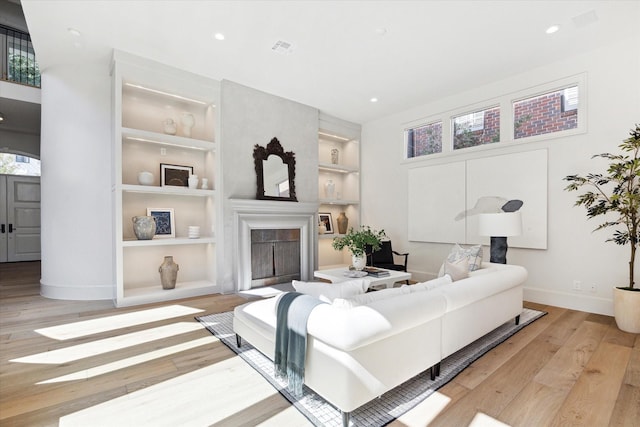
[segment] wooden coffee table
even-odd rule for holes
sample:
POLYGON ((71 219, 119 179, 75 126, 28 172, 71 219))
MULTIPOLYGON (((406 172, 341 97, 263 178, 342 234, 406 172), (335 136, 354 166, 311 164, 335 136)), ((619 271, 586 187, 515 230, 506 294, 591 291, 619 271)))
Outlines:
MULTIPOLYGON (((362 276, 370 281, 369 288, 384 286, 386 288, 392 288, 396 282, 411 280, 411 274, 404 272, 392 270, 385 270, 390 272, 389 276, 378 277, 370 275, 362 276)), ((335 269, 331 269, 314 271, 314 277, 328 280, 333 283, 338 283, 350 280, 354 278, 345 275, 351 271, 346 268, 339 268, 335 269)))

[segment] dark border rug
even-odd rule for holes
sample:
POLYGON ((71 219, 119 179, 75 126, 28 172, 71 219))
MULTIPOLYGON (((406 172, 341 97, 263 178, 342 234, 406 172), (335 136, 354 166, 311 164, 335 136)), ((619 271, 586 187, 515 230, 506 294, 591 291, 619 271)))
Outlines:
MULTIPOLYGON (((428 370, 412 378, 378 398, 373 400, 351 412, 351 423, 356 426, 383 426, 410 410, 452 379, 476 360, 529 324, 547 313, 525 308, 521 315, 520 324, 516 326, 513 320, 506 323, 442 361, 440 376, 431 382, 428 370)), ((244 340, 241 348, 236 348, 235 335, 232 328, 233 312, 224 312, 195 318, 213 334, 257 371, 277 390, 316 426, 342 426, 342 420, 340 411, 327 402, 310 389, 305 386, 303 398, 297 399, 287 391, 286 382, 274 378, 274 363, 244 340)))

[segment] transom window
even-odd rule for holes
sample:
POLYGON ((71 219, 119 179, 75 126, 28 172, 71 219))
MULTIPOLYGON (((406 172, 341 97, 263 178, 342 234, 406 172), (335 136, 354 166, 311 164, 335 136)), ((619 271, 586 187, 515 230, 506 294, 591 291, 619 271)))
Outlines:
POLYGON ((578 110, 579 102, 577 85, 527 98, 513 102, 514 120, 514 139, 518 139, 578 128, 578 110))
POLYGON ((453 131, 453 150, 498 142, 500 141, 500 108, 497 106, 458 116, 452 117, 453 131))
POLYGON ((436 122, 411 128, 405 130, 405 142, 407 149, 407 158, 417 157, 442 152, 442 121, 436 122))

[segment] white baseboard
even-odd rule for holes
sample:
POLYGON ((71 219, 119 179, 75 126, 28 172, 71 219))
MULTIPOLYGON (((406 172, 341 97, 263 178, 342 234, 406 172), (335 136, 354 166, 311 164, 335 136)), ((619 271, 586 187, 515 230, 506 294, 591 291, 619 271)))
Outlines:
POLYGON ((41 281, 40 295, 47 298, 65 300, 115 300, 115 285, 88 286, 84 287, 63 285, 56 285, 46 284, 41 281))
POLYGON ((613 316, 613 300, 605 298, 566 292, 555 291, 545 289, 524 287, 524 300, 537 303, 549 305, 592 313, 613 316))

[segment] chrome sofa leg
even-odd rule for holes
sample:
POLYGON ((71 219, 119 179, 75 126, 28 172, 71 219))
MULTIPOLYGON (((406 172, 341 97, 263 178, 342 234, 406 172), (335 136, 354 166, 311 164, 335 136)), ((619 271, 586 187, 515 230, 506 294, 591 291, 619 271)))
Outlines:
POLYGON ((238 348, 240 348, 242 344, 242 339, 240 335, 236 334, 236 344, 238 348))
POLYGON ((342 423, 343 427, 347 427, 349 426, 350 416, 350 412, 345 412, 341 410, 342 418, 342 423))

